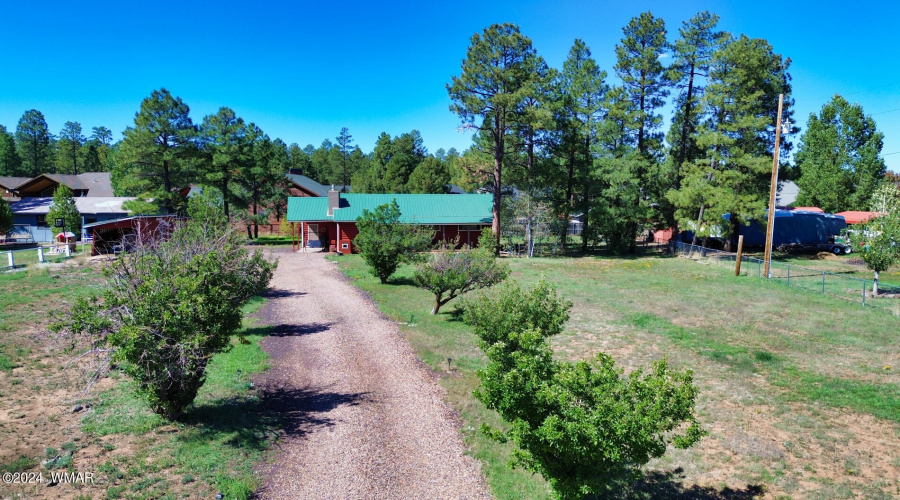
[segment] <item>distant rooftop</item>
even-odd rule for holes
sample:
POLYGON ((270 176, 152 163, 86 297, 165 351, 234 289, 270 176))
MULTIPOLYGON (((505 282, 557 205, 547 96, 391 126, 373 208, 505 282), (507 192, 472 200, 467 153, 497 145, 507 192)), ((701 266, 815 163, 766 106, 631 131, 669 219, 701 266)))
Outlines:
MULTIPOLYGON (((126 214, 129 212, 121 206, 124 202, 136 199, 133 197, 74 197, 76 207, 81 215, 90 214, 126 214)), ((47 214, 53 201, 52 197, 29 197, 13 203, 10 206, 14 214, 34 214, 36 215, 47 214)))
MULTIPOLYGON (((300 187, 321 197, 326 197, 328 191, 332 188, 329 186, 323 185, 305 175, 293 173, 289 173, 285 176, 295 184, 300 187)), ((334 188, 339 191, 350 192, 352 188, 348 185, 335 185, 334 188)))

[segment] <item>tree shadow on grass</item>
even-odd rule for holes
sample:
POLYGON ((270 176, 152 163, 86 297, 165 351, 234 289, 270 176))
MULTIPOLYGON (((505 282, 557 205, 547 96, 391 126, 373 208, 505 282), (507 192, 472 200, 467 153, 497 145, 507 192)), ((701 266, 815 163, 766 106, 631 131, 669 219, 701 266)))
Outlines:
POLYGON ((672 471, 646 471, 640 480, 632 486, 625 498, 632 499, 679 500, 749 500, 763 496, 765 489, 760 485, 749 485, 743 489, 734 489, 727 487, 720 490, 713 487, 706 487, 682 482, 683 477, 683 470, 679 468, 672 471))
POLYGON ((194 432, 180 434, 177 439, 204 443, 228 437, 226 444, 243 449, 266 450, 277 436, 301 436, 319 429, 333 426, 335 421, 326 415, 333 409, 347 405, 354 406, 365 400, 366 393, 339 393, 322 390, 280 388, 261 392, 263 397, 243 397, 222 399, 206 404, 195 405, 186 410, 180 421, 193 427, 194 432))

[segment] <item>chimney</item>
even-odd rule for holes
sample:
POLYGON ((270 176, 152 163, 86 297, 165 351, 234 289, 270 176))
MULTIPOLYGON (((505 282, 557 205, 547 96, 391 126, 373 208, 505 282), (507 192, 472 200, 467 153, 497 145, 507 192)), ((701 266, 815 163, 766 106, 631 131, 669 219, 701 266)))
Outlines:
POLYGON ((340 208, 340 193, 334 189, 332 185, 332 189, 328 191, 328 201, 327 216, 333 216, 334 209, 340 208))

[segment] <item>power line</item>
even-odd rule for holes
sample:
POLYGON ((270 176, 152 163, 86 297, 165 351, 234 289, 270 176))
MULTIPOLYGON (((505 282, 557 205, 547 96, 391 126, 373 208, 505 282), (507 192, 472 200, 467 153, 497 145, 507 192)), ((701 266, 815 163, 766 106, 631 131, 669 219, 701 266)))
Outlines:
POLYGON ((884 154, 880 155, 882 156, 886 156, 900 154, 900 151, 896 152, 895 152, 884 154))
POLYGON ((873 116, 887 113, 894 112, 900 110, 900 108, 896 108, 894 109, 888 110, 870 114, 869 116, 873 116))

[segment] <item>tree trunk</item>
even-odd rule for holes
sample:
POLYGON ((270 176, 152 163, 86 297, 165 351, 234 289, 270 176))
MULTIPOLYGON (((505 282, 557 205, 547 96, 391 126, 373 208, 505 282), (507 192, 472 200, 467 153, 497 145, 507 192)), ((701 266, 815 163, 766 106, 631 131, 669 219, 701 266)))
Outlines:
POLYGON ((564 254, 566 250, 569 221, 573 199, 573 184, 575 157, 574 150, 570 152, 567 176, 567 185, 564 204, 565 208, 564 215, 563 228, 561 232, 561 249, 564 254))
POLYGON ((223 178, 222 187, 223 201, 224 213, 227 219, 230 221, 230 216, 228 198, 228 180, 227 176, 223 178))
POLYGON ((169 164, 168 160, 163 160, 163 177, 164 189, 166 193, 165 202, 165 206, 167 214, 173 214, 173 209, 169 195, 171 192, 171 182, 169 168, 169 164))
POLYGON ((439 292, 435 295, 435 303, 433 308, 431 312, 432 315, 436 315, 442 305, 442 294, 443 293, 439 292))
POLYGON ((696 228, 695 228, 691 244, 696 245, 698 238, 698 233, 701 226, 705 208, 705 204, 701 204, 700 210, 698 216, 696 228))
POLYGON ((493 185, 492 229, 495 239, 495 246, 494 251, 495 255, 499 255, 500 241, 500 222, 501 196, 502 164, 504 153, 504 125, 500 116, 502 113, 498 111, 494 118, 495 123, 494 136, 494 162, 493 185))
POLYGON ((879 273, 878 271, 874 271, 873 289, 873 297, 877 297, 878 295, 878 285, 879 273))

